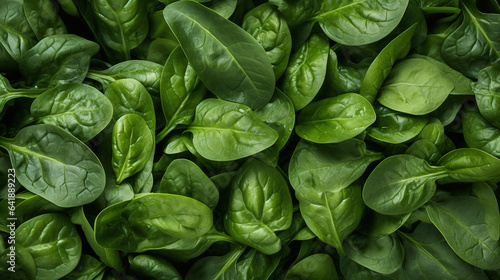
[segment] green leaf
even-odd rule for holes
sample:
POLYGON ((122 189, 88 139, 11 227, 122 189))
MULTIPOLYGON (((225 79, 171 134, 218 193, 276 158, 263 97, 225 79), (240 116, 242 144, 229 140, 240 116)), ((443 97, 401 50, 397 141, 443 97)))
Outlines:
POLYGON ((147 163, 150 156, 154 141, 147 124, 143 118, 135 114, 128 114, 119 118, 114 125, 112 139, 112 166, 118 183, 142 170, 147 163))
POLYGON ((314 254, 305 258, 290 268, 285 276, 285 280, 293 280, 297 279, 304 280, 308 279, 325 280, 335 280, 339 279, 332 259, 329 255, 325 254, 314 254))
POLYGON ((359 94, 367 99, 371 104, 375 101, 378 92, 387 76, 389 75, 396 60, 404 58, 408 54, 411 44, 410 40, 413 36, 416 30, 417 24, 414 24, 399 35, 388 44, 377 56, 371 64, 366 73, 362 81, 359 94))
POLYGON ((54 87, 58 85, 74 82, 79 83, 83 81, 87 73, 91 57, 99 51, 99 45, 93 42, 73 34, 65 34, 61 35, 54 35, 46 37, 38 42, 36 45, 24 54, 19 62, 19 70, 25 77, 29 85, 40 87, 54 87))
POLYGON ((312 190, 296 190, 296 196, 299 201, 300 211, 307 225, 315 235, 319 237, 324 242, 336 248, 340 255, 344 253, 342 244, 345 238, 350 235, 359 224, 365 207, 361 195, 361 186, 358 182, 353 184, 337 192, 329 191, 320 192, 312 190))
POLYGON ((420 207, 432 198, 436 190, 436 180, 448 176, 447 171, 444 167, 436 166, 431 166, 425 161, 419 158, 409 155, 396 155, 385 159, 376 167, 368 177, 363 188, 363 199, 367 206, 376 211, 382 214, 389 215, 398 215, 410 213, 420 207))
POLYGON ((92 31, 95 37, 103 48, 110 61, 115 62, 119 62, 131 59, 130 51, 138 46, 146 38, 149 25, 147 14, 147 5, 140 1, 130 0, 121 0, 110 2, 106 0, 76 0, 74 1, 80 12, 92 31))
POLYGON ((272 97, 275 81, 271 64, 262 46, 249 34, 242 29, 200 4, 190 1, 180 1, 169 5, 164 11, 165 19, 177 38, 191 65, 207 88, 221 99, 244 104, 252 108, 263 108, 272 97))
POLYGON ((381 104, 389 108, 397 111, 414 115, 425 115, 437 109, 446 99, 455 87, 451 80, 444 76, 439 68, 426 60, 418 58, 411 58, 405 60, 394 67, 381 88, 377 100, 381 104))
POLYGON ((481 279, 485 280, 488 278, 472 266, 461 259, 453 252, 437 229, 433 226, 425 223, 420 223, 413 233, 405 233, 399 230, 397 234, 401 237, 405 250, 405 255, 404 268, 410 279, 425 279, 430 277, 438 279, 481 279))
POLYGON ((166 63, 161 76, 160 90, 160 94, 163 111, 167 124, 161 133, 157 136, 158 142, 179 124, 189 125, 193 121, 196 107, 203 99, 207 90, 200 81, 196 73, 188 61, 180 47, 177 47, 170 55, 166 63))
POLYGON ((261 121, 247 106, 216 99, 206 99, 197 106, 194 122, 185 130, 193 134, 193 143, 196 150, 206 159, 218 161, 227 161, 239 159, 254 154, 272 146, 278 138, 278 133, 261 121))
POLYGON ((500 128, 500 120, 499 122, 500 114, 497 112, 500 107, 500 64, 498 64, 493 66, 485 68, 479 72, 478 77, 478 81, 471 84, 475 94, 477 105, 482 116, 492 124, 498 128, 500 128))
POLYGON ((491 270, 500 269, 500 242, 490 237, 486 222, 486 211, 480 200, 474 197, 468 196, 461 196, 441 195, 429 202, 425 207, 431 221, 438 229, 444 237, 449 245, 458 256, 467 262, 482 269, 491 270), (463 211, 463 205, 467 205, 468 211, 463 211))
POLYGON ((179 238, 193 238, 201 236, 209 231, 213 223, 212 213, 208 207, 202 203, 188 197, 170 194, 156 194, 152 193, 137 196, 131 200, 115 204, 101 211, 95 220, 95 236, 97 243, 104 247, 130 252, 140 252, 152 249, 158 249, 174 242, 179 238))
POLYGON ((374 139, 384 142, 393 144, 397 144, 405 142, 417 136, 425 126, 428 120, 425 116, 414 116, 395 111, 375 103, 374 108, 376 115, 376 120, 373 125, 367 128, 367 134, 374 139))
POLYGON ((329 43, 326 37, 314 33, 291 57, 281 82, 281 88, 293 103, 296 111, 300 110, 312 101, 320 89, 326 75, 326 69, 329 47, 329 43))
POLYGON ((374 152, 366 149, 366 145, 363 141, 356 139, 350 139, 348 140, 334 144, 315 144, 302 140, 296 147, 289 164, 289 179, 291 184, 296 191, 305 192, 312 190, 319 192, 326 191, 339 191, 347 187, 359 178, 364 172, 370 163, 383 158, 382 154, 374 152))
POLYGON ((224 226, 227 232, 236 240, 243 244, 250 246, 267 255, 275 254, 281 250, 281 241, 274 232, 276 231, 285 230, 290 227, 292 221, 293 211, 291 196, 286 181, 276 169, 265 164, 257 160, 249 160, 243 165, 238 174, 233 180, 232 189, 230 196, 228 209, 226 213, 224 226))
POLYGON ((352 234, 345 240, 344 244, 346 255, 352 260, 365 267, 382 274, 390 274, 395 272, 402 267, 404 256, 404 251, 400 240, 395 234, 378 237, 369 237, 359 234, 352 234))
POLYGON ((16 243, 27 249, 33 258, 36 266, 36 279, 47 280, 56 278, 60 278, 71 272, 77 265, 81 256, 82 242, 75 227, 70 221, 68 217, 61 214, 45 214, 36 217, 21 224, 16 230, 16 243))
POLYGON ((316 143, 338 143, 354 137, 358 135, 375 122, 376 116, 375 112, 370 103, 359 94, 351 93, 347 93, 335 97, 327 98, 313 102, 306 106, 299 114, 297 118, 297 124, 295 128, 296 133, 303 139, 316 143))
POLYGON ((69 132, 83 142, 87 142, 93 138, 106 127, 111 120, 113 113, 113 108, 111 102, 100 92, 94 88, 88 85, 72 83, 59 86, 45 92, 36 98, 31 106, 31 113, 34 119, 39 123, 51 124, 62 128, 69 132))
POLYGON ((170 163, 161 180, 158 192, 175 194, 187 196, 195 199, 207 205, 210 209, 214 210, 217 205, 219 198, 219 192, 216 186, 200 168, 194 163, 185 159, 176 159, 170 163))
POLYGON ((499 33, 500 19, 500 15, 496 13, 483 13, 478 10, 476 6, 476 0, 460 1, 463 17, 462 24, 445 39, 441 51, 444 59, 452 67, 470 77, 476 78, 479 71, 484 68, 499 60, 500 56, 500 38, 499 33))
POLYGON ((44 38, 52 35, 63 34, 67 33, 65 24, 62 20, 57 14, 57 10, 54 4, 49 0, 23 0, 24 10, 25 15, 28 22, 31 27, 36 35, 37 39, 40 40, 44 38))
POLYGON ((129 257, 130 267, 131 271, 138 275, 142 277, 150 277, 154 279, 169 280, 182 280, 181 276, 174 266, 166 260, 150 255, 143 254, 133 257, 129 257))
POLYGON ((286 21, 276 7, 269 3, 264 3, 253 9, 246 14, 241 25, 243 29, 254 37, 262 46, 265 50, 273 68, 276 81, 283 75, 287 66, 292 46, 292 37, 286 21))
POLYGON ((0 145, 8 150, 11 159, 12 165, 16 170, 17 179, 28 190, 48 200, 58 206, 65 207, 73 207, 93 202, 102 192, 105 185, 105 177, 104 170, 99 160, 90 149, 76 138, 61 128, 51 125, 41 124, 26 127, 19 132, 14 139, 0 138, 0 145))

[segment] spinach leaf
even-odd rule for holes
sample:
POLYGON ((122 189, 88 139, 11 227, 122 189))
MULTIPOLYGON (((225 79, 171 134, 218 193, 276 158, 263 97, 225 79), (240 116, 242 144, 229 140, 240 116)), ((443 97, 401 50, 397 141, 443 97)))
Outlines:
POLYGON ((404 268, 410 279, 422 279, 430 276, 442 279, 487 279, 484 274, 476 270, 469 264, 460 259, 450 248, 443 237, 434 226, 424 223, 420 223, 416 228, 413 233, 405 233, 399 230, 397 234, 401 237, 405 250, 405 255, 404 268))
POLYGON ((226 230, 233 238, 241 243, 252 247, 265 254, 270 255, 276 253, 281 250, 281 241, 274 232, 276 231, 285 230, 290 227, 292 221, 293 209, 291 197, 286 181, 276 169, 256 160, 249 160, 243 165, 233 181, 231 194, 229 200, 229 205, 226 213, 224 226, 226 230))
POLYGON ((61 34, 65 34, 67 33, 65 24, 62 20, 57 14, 57 10, 53 3, 49 0, 23 0, 24 13, 29 24, 36 36, 38 40, 40 40, 51 35, 61 34))
MULTIPOLYGON (((25 53, 36 44, 35 35, 28 22, 24 14, 24 10, 23 1, 19 0, 5 0, 0 3, 0 49, 3 49, 9 57, 14 60, 14 63, 19 62, 25 53)), ((7 66, 2 65, 0 69, 7 66)))
POLYGON ((196 107, 203 99, 207 90, 200 81, 196 73, 182 51, 181 47, 177 47, 170 55, 166 63, 161 76, 160 90, 160 94, 163 111, 167 124, 157 137, 157 142, 161 141, 164 137, 178 125, 182 124, 187 125, 193 121, 196 107))
POLYGON ((397 111, 414 115, 425 115, 435 110, 443 103, 454 88, 454 84, 447 78, 443 75, 441 70, 433 64, 424 59, 416 58, 411 58, 405 60, 394 67, 381 88, 377 100, 381 104, 389 108, 397 111))
POLYGON ((207 205, 210 209, 214 210, 219 200, 219 192, 215 185, 195 163, 185 159, 176 159, 170 163, 161 180, 158 192, 175 194, 187 196, 195 199, 207 205))
POLYGON ((91 57, 99 51, 99 45, 93 42, 73 34, 64 34, 62 35, 54 35, 46 37, 41 40, 32 48, 25 53, 23 55, 19 62, 19 70, 25 77, 29 85, 40 87, 54 87, 58 85, 75 82, 79 83, 83 81, 87 73, 91 57))
POLYGON ((480 70, 499 60, 500 56, 500 40, 498 34, 498 27, 500 24, 500 15, 491 13, 483 13, 478 10, 476 6, 476 0, 465 0, 460 2, 463 18, 462 24, 444 40, 441 51, 444 59, 452 67, 466 75, 473 78, 477 77, 480 70))
POLYGON ((351 93, 347 93, 335 97, 327 98, 313 102, 306 106, 299 114, 297 118, 297 124, 295 128, 296 133, 302 138, 309 141, 317 143, 337 143, 355 137, 375 122, 376 116, 374 109, 368 101, 359 94, 351 93))
POLYGON ((432 198, 436 190, 436 180, 448 176, 448 172, 445 167, 437 166, 430 166, 426 161, 411 155, 396 155, 387 158, 380 163, 376 167, 368 177, 363 188, 363 199, 367 206, 376 211, 382 214, 391 215, 397 215, 410 213, 423 205, 432 198))
POLYGON ((363 214, 364 206, 363 200, 361 196, 361 185, 355 182, 349 186, 337 192, 331 191, 318 192, 311 188, 303 190, 296 190, 296 196, 299 201, 300 211, 307 225, 315 235, 319 237, 324 242, 336 248, 339 254, 343 254, 344 250, 342 244, 345 238, 351 234, 358 225, 363 214))
POLYGON ((253 156, 256 157, 264 161, 270 154, 273 159, 270 165, 276 165, 279 153, 285 146, 292 134, 295 123, 295 110, 292 102, 286 95, 277 88, 276 88, 273 96, 269 103, 264 107, 254 111, 255 115, 262 121, 278 133, 278 139, 271 147, 253 156))
POLYGON ((269 59, 272 65, 276 80, 278 80, 284 73, 287 67, 292 45, 292 37, 286 21, 276 7, 269 3, 265 3, 253 9, 246 14, 241 25, 241 27, 255 38, 264 48, 269 59))
POLYGON ((160 90, 160 77, 163 69, 162 65, 153 62, 142 60, 130 60, 118 63, 104 70, 89 70, 86 77, 100 82, 105 90, 108 85, 116 80, 123 79, 134 79, 141 83, 146 89, 152 93, 158 93, 160 90))
POLYGON ((271 98, 274 89, 273 85, 275 81, 271 64, 264 50, 254 38, 243 30, 202 5, 189 1, 182 1, 171 4, 164 12, 165 19, 176 36, 192 67, 208 89, 220 98, 225 100, 244 104, 252 108, 263 108, 271 98))
POLYGON ((500 159, 497 158, 483 151, 473 148, 460 148, 452 151, 446 154, 438 161, 438 165, 442 166, 446 169, 449 176, 446 178, 440 179, 439 183, 462 182, 495 181, 500 181, 500 159))
POLYGON ((392 2, 388 1, 379 1, 375 3, 370 3, 362 1, 353 1, 349 0, 341 1, 319 1, 311 0, 298 3, 290 0, 271 0, 270 2, 276 5, 291 25, 297 26, 308 21, 314 22, 318 22, 325 33, 332 40, 345 45, 355 46, 368 44, 380 40, 391 32, 398 24, 401 20, 408 4, 408 0, 400 0, 392 2))
POLYGON ((325 254, 314 254, 302 260, 296 264, 292 267, 290 269, 285 276, 284 280, 299 279, 309 279, 334 280, 339 279, 332 259, 329 255, 325 254))
POLYGON ((60 278, 71 272, 77 265, 81 256, 82 246, 82 242, 74 225, 70 222, 69 218, 61 214, 44 214, 29 220, 21 224, 16 230, 16 244, 28 250, 36 266, 36 279, 47 279, 60 278))
POLYGON ((144 168, 149 159, 154 141, 146 122, 141 116, 134 114, 126 114, 118 119, 114 125, 112 139, 112 164, 113 170, 116 176, 117 183, 121 183, 125 179, 135 174, 144 168))
POLYGON ((300 110, 312 101, 320 89, 326 74, 326 63, 328 56, 329 45, 326 37, 314 33, 290 58, 289 64, 285 71, 281 84, 281 88, 293 103, 296 111, 300 110))
POLYGON ((475 111, 464 112, 462 122, 463 136, 468 146, 472 148, 480 149, 496 157, 500 157, 500 129, 494 126, 486 120, 483 117, 479 112, 475 111))
POLYGON ((462 196, 440 195, 424 206, 430 219, 444 237, 447 243, 460 258, 469 263, 482 269, 493 270, 500 268, 500 257, 499 250, 500 242, 492 238, 487 230, 485 208, 479 199, 469 196, 462 196), (470 211, 463 211, 463 205, 467 205, 470 211))
POLYGON ((182 278, 179 273, 171 263, 163 259, 150 255, 144 254, 129 258, 131 272, 132 271, 142 277, 147 277, 153 279, 176 280, 181 280, 182 278))
POLYGON ((93 257, 84 253, 81 257, 79 262, 77 266, 73 271, 60 279, 66 280, 71 279, 93 279, 102 272, 105 268, 104 264, 93 257))
POLYGON ((278 133, 261 121, 247 106, 216 99, 206 99, 197 106, 194 121, 186 131, 193 134, 193 143, 196 150, 206 159, 220 161, 226 161, 238 159, 254 154, 272 146, 278 138, 278 133))
POLYGON ((376 115, 376 121, 366 130, 368 135, 372 138, 381 141, 394 144, 402 143, 410 140, 418 135, 425 126, 428 120, 425 116, 414 116, 395 111, 376 103, 373 105, 376 115))
POLYGON ((359 93, 359 94, 367 99, 371 104, 375 101, 377 94, 385 79, 389 74, 396 60, 404 58, 408 53, 411 45, 410 40, 414 35, 417 25, 414 24, 390 42, 376 57, 368 69, 363 79, 359 93))
POLYGON ((350 139, 339 143, 319 145, 302 140, 296 147, 289 164, 289 179, 291 184, 296 191, 303 192, 314 190, 318 192, 327 191, 339 191, 349 186, 361 176, 371 162, 376 161, 382 158, 382 154, 371 151, 366 148, 366 144, 362 141, 357 139, 350 139))
POLYGON ((31 113, 33 118, 39 123, 51 124, 62 128, 69 132, 83 142, 87 142, 93 138, 106 127, 111 120, 113 113, 113 107, 110 101, 104 95, 94 88, 83 84, 72 83, 58 86, 52 89, 46 91, 35 99, 31 106, 31 113))
POLYGON ((40 124, 27 127, 21 130, 14 139, 0 138, 0 145, 8 150, 12 165, 16 170, 17 179, 28 190, 48 200, 58 206, 65 207, 73 207, 93 202, 102 192, 105 185, 105 176, 103 168, 99 160, 90 149, 76 138, 61 128, 45 124, 40 124))
POLYGON ((97 243, 106 248, 115 249, 130 252, 139 252, 163 247, 175 241, 179 238, 192 238, 201 236, 209 231, 212 226, 212 214, 209 208, 202 203, 188 197, 170 194, 156 194, 150 193, 137 196, 131 200, 118 203, 108 207, 99 213, 95 221, 95 236, 97 243))
POLYGON ((121 79, 113 82, 106 88, 105 95, 111 102, 113 106, 113 122, 116 122, 120 118, 127 114, 135 114, 141 116, 146 122, 150 130, 154 132, 156 128, 156 120, 153 102, 150 95, 141 83, 134 79, 121 79))
POLYGON ((110 2, 106 0, 76 0, 74 1, 80 12, 92 31, 95 37, 103 47, 109 60, 115 63, 131 59, 130 51, 138 46, 146 37, 149 26, 146 9, 147 7, 143 2, 134 0, 121 0, 110 2))
POLYGON ((487 120, 498 128, 500 128, 500 121, 498 120, 500 116, 496 109, 500 106, 500 74, 498 74, 500 70, 500 64, 485 68, 479 72, 478 77, 478 81, 472 84, 473 89, 475 94, 477 105, 482 116, 487 120))
POLYGON ((381 274, 390 274, 395 272, 401 268, 404 260, 404 253, 403 246, 397 235, 393 234, 380 237, 369 237, 359 234, 354 233, 347 238, 344 242, 345 252, 348 257, 359 264, 381 274))
POLYGON ((235 279, 237 272, 236 267, 236 263, 238 259, 244 251, 246 247, 238 246, 234 246, 228 253, 222 256, 211 256, 205 257, 200 259, 191 266, 184 280, 194 280, 225 279, 235 279))

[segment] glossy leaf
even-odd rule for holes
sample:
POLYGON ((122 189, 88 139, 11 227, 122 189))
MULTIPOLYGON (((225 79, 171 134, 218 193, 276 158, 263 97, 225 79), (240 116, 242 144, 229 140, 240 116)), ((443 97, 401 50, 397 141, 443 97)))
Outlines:
POLYGON ((446 62, 454 68, 459 71, 470 77, 477 77, 479 71, 484 68, 499 60, 500 56, 500 41, 499 37, 500 15, 492 13, 483 13, 478 10, 476 6, 476 0, 461 1, 461 7, 463 16, 463 20, 461 25, 444 40, 441 51, 446 62))
POLYGON ((186 58, 180 47, 178 47, 170 55, 166 63, 161 76, 160 90, 160 94, 163 111, 167 123, 166 127, 158 137, 158 141, 179 124, 183 124, 188 125, 193 121, 196 107, 205 96, 206 90, 191 65, 186 58))
POLYGON ((278 133, 261 121, 247 106, 216 99, 205 99, 196 108, 195 120, 187 130, 193 134, 193 142, 194 146, 201 156, 209 160, 224 161, 234 160, 248 156, 268 148, 274 144, 278 138, 278 133))
POLYGON ((149 24, 146 11, 147 7, 143 2, 132 0, 121 0, 110 2, 106 0, 76 0, 75 3, 79 9, 81 14, 91 29, 95 37, 103 47, 109 60, 113 62, 120 62, 124 60, 131 60, 130 50, 136 48, 146 37, 149 24))
POLYGON ((154 141, 147 124, 143 118, 135 114, 128 114, 119 118, 114 125, 112 137, 112 166, 118 183, 142 170, 148 161, 154 141))
POLYGON ((372 103, 376 100, 377 94, 385 79, 389 74, 396 60, 404 58, 408 53, 411 45, 410 40, 414 35, 416 28, 416 23, 409 28, 394 39, 378 54, 368 69, 361 84, 359 94, 372 103))
POLYGON ((241 25, 241 27, 255 38, 262 46, 265 50, 268 57, 272 65, 276 81, 283 75, 287 66, 292 46, 292 37, 286 21, 276 7, 269 3, 265 3, 253 9, 246 14, 241 25))
POLYGON ((296 147, 289 164, 289 180, 294 189, 301 192, 303 191, 314 190, 319 192, 326 191, 339 191, 347 187, 359 178, 364 172, 370 163, 382 158, 381 154, 368 150, 364 142, 357 139, 351 139, 340 143, 323 145, 310 143, 303 140, 296 147))
POLYGON ((326 64, 328 57, 329 46, 328 41, 324 36, 313 34, 291 57, 287 68, 282 79, 281 86, 282 91, 288 96, 293 103, 296 111, 300 110, 312 101, 321 87, 325 78, 326 72, 326 64))
POLYGON ((75 227, 66 216, 59 214, 44 214, 27 221, 19 226, 16 230, 16 243, 27 249, 33 258, 36 266, 36 279, 50 279, 59 278, 71 272, 77 265, 80 259, 82 248, 82 242, 75 227))
POLYGON ((305 279, 330 280, 334 280, 339 279, 333 261, 329 255, 325 254, 313 254, 297 263, 292 267, 288 271, 284 279, 286 280, 305 279))
POLYGON ((485 68, 479 72, 478 77, 478 81, 472 84, 473 89, 475 94, 477 105, 482 116, 487 120, 498 128, 500 128, 499 114, 497 110, 500 106, 500 64, 485 68))
POLYGON ((377 140, 389 143, 396 144, 405 142, 417 136, 427 123, 427 118, 423 116, 414 116, 395 111, 375 103, 374 108, 376 115, 376 120, 373 125, 367 128, 367 134, 371 137, 377 140))
POLYGON ((315 235, 319 237, 324 242, 336 248, 340 255, 344 253, 342 244, 345 238, 351 234, 358 225, 360 221, 365 207, 361 195, 361 186, 358 182, 353 184, 337 192, 329 191, 320 192, 309 189, 301 191, 296 189, 296 196, 299 201, 300 207, 300 211, 307 225, 315 235))
POLYGON ((36 98, 31 106, 31 112, 33 117, 39 123, 51 124, 62 128, 69 132, 83 142, 86 142, 93 138, 106 127, 111 120, 113 113, 113 108, 111 102, 100 92, 94 88, 88 85, 72 83, 59 86, 45 92, 36 98))
POLYGON ((49 0, 23 0, 24 11, 28 22, 31 27, 39 40, 51 35, 62 34, 67 33, 65 25, 61 18, 57 15, 57 11, 55 5, 49 0))
POLYGON ((382 214, 391 215, 397 215, 410 213, 420 207, 432 198, 436 190, 436 180, 448 176, 447 171, 444 167, 435 166, 431 166, 425 161, 419 158, 409 155, 396 155, 385 159, 375 168, 366 180, 363 190, 363 199, 367 206, 382 214))
POLYGON ((444 237, 449 245, 458 256, 467 262, 482 269, 493 270, 500 268, 500 241, 492 239, 488 232, 485 217, 485 209, 477 198, 467 196, 455 197, 448 195, 438 197, 425 206, 427 212, 431 221, 438 229, 444 237), (463 211, 463 205, 467 205, 470 211, 463 211))
POLYGON ((95 236, 97 243, 104 247, 130 252, 140 252, 152 249, 157 249, 174 242, 179 238, 192 238, 201 236, 209 231, 212 226, 212 213, 208 207, 194 199, 182 196, 169 194, 145 194, 130 200, 115 204, 101 211, 95 220, 95 236))
POLYGON ((102 192, 105 185, 105 176, 103 168, 99 160, 89 148, 72 135, 60 128, 52 125, 41 124, 27 127, 21 130, 14 139, 0 138, 0 145, 8 150, 12 165, 16 170, 17 179, 25 188, 59 206, 64 207, 73 207, 93 202, 102 192))
POLYGON ((164 12, 165 19, 179 41, 181 46, 193 68, 208 89, 222 99, 247 105, 252 108, 262 108, 271 99, 274 88, 274 76, 271 64, 264 50, 254 38, 243 30, 202 5, 191 1, 182 1, 171 4, 164 12))
POLYGON ((381 104, 389 108, 397 111, 414 115, 425 115, 437 109, 445 100, 454 88, 454 84, 447 78, 443 75, 441 70, 426 60, 418 58, 412 58, 403 61, 394 67, 381 88, 377 100, 381 104))
POLYGON ((64 34, 62 35, 54 35, 46 37, 40 41, 32 48, 23 55, 19 63, 19 71, 26 77, 28 85, 33 85, 39 87, 52 87, 63 84, 75 82, 79 83, 83 81, 87 73, 91 57, 99 51, 99 45, 93 42, 73 34, 64 34))
POLYGON ((187 196, 195 199, 203 203, 213 210, 217 205, 219 198, 219 192, 215 185, 195 163, 185 159, 175 159, 168 167, 160 181, 159 192, 175 194, 187 196))
POLYGON ((316 143, 338 143, 354 137, 362 132, 375 122, 376 116, 375 112, 370 103, 359 94, 351 93, 346 93, 336 97, 328 98, 313 102, 308 105, 299 113, 295 130, 300 137, 306 140, 316 143))
POLYGON ((241 243, 253 247, 263 253, 269 255, 276 253, 281 250, 281 241, 274 232, 287 229, 290 225, 292 221, 293 209, 291 197, 286 181, 276 169, 256 160, 249 160, 243 165, 238 174, 233 180, 228 209, 225 218, 225 229, 232 237, 241 243))

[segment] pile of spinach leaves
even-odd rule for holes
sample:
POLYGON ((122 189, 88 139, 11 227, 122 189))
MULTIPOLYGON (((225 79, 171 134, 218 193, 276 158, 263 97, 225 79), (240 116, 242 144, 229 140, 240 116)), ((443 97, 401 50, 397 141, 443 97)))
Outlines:
POLYGON ((368 0, 197 0, 0 0, 0 148, 0 274, 6 279, 171 279, 201 280, 232 279, 391 279, 500 279, 500 77, 500 5, 498 0, 368 0), (10 270, 11 246, 15 246, 15 273, 10 270), (15 216, 15 233, 9 226, 15 216), (9 180, 14 168, 16 181, 9 180))

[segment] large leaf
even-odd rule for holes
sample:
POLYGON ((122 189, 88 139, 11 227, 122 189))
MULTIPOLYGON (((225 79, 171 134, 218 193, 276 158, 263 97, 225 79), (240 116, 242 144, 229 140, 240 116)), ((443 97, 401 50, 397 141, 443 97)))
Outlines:
POLYGON ((40 87, 52 87, 63 84, 74 82, 79 83, 83 81, 87 73, 91 57, 99 51, 99 45, 93 42, 73 34, 66 34, 62 35, 54 35, 46 37, 40 41, 32 48, 23 55, 19 65, 19 69, 26 79, 28 84, 40 87))
POLYGON ((111 120, 113 113, 113 108, 111 102, 100 92, 89 85, 72 83, 59 86, 45 92, 35 99, 31 106, 31 112, 34 118, 40 123, 50 124, 58 126, 64 129, 72 134, 83 142, 87 142, 94 137, 106 127, 111 120))
POLYGON ((104 170, 99 160, 90 149, 76 138, 61 128, 45 124, 27 126, 19 132, 14 139, 0 138, 0 145, 8 150, 11 159, 12 165, 16 170, 17 179, 25 188, 59 206, 64 207, 73 207, 90 203, 96 199, 103 191, 105 184, 105 177, 104 170))
POLYGON ((199 154, 209 160, 226 161, 242 158, 254 154, 272 146, 278 138, 278 133, 258 119, 256 115, 247 106, 216 99, 206 99, 197 106, 195 118, 194 122, 186 129, 193 134, 193 143, 195 148, 199 154))
POLYGON ((262 46, 249 34, 242 29, 200 4, 190 1, 179 1, 168 6, 164 11, 165 19, 177 38, 191 65, 207 88, 221 99, 244 104, 252 108, 262 108, 271 99, 274 89, 274 74, 269 60, 262 46))

